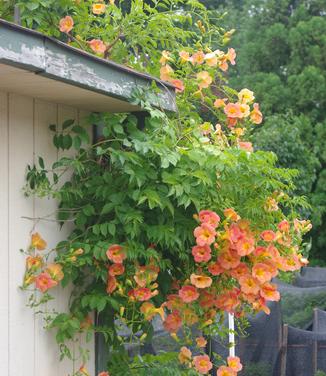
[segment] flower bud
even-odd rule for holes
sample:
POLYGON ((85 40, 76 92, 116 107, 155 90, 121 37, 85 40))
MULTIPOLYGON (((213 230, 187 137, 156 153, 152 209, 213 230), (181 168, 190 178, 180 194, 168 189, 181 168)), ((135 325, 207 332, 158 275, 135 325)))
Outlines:
POLYGON ((144 341, 147 336, 147 333, 144 333, 140 338, 141 343, 143 341, 144 341))
POLYGON ((170 336, 177 342, 179 342, 179 339, 176 333, 171 333, 170 336))
POLYGON ((82 255, 84 252, 84 250, 80 248, 76 250, 75 250, 73 254, 74 255, 78 256, 76 255, 82 255))

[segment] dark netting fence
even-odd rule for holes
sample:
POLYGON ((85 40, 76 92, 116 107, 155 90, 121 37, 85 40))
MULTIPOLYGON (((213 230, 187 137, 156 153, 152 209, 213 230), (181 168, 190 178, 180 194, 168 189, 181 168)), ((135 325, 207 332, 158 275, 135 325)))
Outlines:
MULTIPOLYGON (((272 302, 268 305, 271 311, 269 316, 262 312, 248 319, 249 325, 246 329, 246 335, 235 336, 236 355, 240 357, 244 367, 238 376, 311 376, 322 375, 318 371, 326 372, 326 268, 315 268, 307 267, 302 269, 301 274, 297 275, 293 284, 289 284, 276 280, 281 296, 281 301, 277 303, 272 302)), ((179 351, 180 346, 164 329, 159 318, 153 322, 154 333, 151 341, 144 346, 134 341, 126 346, 130 357, 140 354, 157 354, 164 352, 179 351)), ((227 335, 223 339, 217 336, 211 340, 211 350, 224 358, 228 356, 229 348, 227 335)), ((98 335, 96 340, 97 362, 102 370, 107 360, 108 350, 105 345, 103 336, 98 335)), ((126 329, 121 328, 120 335, 126 338, 130 335, 126 329)), ((199 336, 200 332, 194 332, 194 336, 199 336)), ((223 324, 227 327, 227 318, 223 324)))
POLYGON ((237 351, 237 355, 243 360, 244 367, 243 374, 247 376, 259 372, 263 375, 267 375, 276 376, 280 375, 280 354, 282 343, 282 321, 280 307, 278 303, 273 303, 269 305, 271 311, 270 315, 267 315, 263 312, 261 312, 254 317, 250 317, 249 320, 250 325, 246 331, 247 333, 247 337, 240 337, 237 351), (259 363, 260 370, 256 368, 259 363))
POLYGON ((277 280, 273 281, 278 284, 278 288, 281 294, 281 302, 270 305, 271 313, 268 317, 263 312, 249 319, 250 326, 247 330, 248 337, 237 339, 236 353, 240 356, 244 364, 244 369, 240 375, 245 376, 316 376, 320 370, 326 373, 326 268, 309 268, 302 269, 301 275, 297 275, 292 285, 277 280))
POLYGON ((284 360, 286 372, 286 376, 315 376, 318 370, 326 371, 326 332, 322 333, 317 333, 312 331, 308 331, 292 327, 293 326, 285 326, 283 332, 284 336, 285 352, 284 360))
MULTIPOLYGON (((250 325, 246 330, 247 337, 236 337, 236 353, 241 359, 244 365, 244 370, 238 375, 245 376, 316 376, 318 371, 326 372, 326 268, 309 268, 302 269, 301 275, 297 275, 293 284, 288 284, 275 279, 282 297, 280 302, 269 305, 271 312, 270 316, 263 313, 248 318, 250 325)), ((228 344, 217 338, 213 342, 213 349, 225 357, 228 352, 228 344)))
POLYGON ((326 286, 326 268, 318 267, 306 267, 302 268, 301 273, 295 278, 294 285, 301 287, 307 287, 326 286))
POLYGON ((312 287, 300 287, 287 284, 277 281, 278 287, 282 297, 280 302, 283 322, 297 328, 304 329, 308 329, 311 327, 313 319, 313 312, 314 308, 318 308, 322 310, 326 310, 326 286, 312 287))

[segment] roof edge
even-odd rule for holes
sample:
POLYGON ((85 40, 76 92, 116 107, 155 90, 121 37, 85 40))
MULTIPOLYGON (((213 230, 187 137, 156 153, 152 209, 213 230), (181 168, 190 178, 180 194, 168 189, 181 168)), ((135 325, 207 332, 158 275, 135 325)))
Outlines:
POLYGON ((130 68, 114 62, 100 58, 89 53, 66 44, 54 38, 44 35, 39 32, 0 19, 0 61, 56 80, 63 81, 72 85, 127 101, 131 99, 134 87, 142 88, 148 90, 153 80, 161 91, 157 97, 157 103, 152 103, 153 105, 169 111, 176 112, 175 87, 171 84, 145 73, 142 73, 130 68))

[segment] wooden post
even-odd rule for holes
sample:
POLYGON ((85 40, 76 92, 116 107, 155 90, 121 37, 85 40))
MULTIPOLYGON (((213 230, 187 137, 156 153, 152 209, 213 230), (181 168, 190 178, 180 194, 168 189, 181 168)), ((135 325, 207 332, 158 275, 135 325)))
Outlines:
POLYGON ((288 336, 288 325, 284 323, 283 328, 282 339, 281 358, 281 365, 280 376, 286 376, 286 368, 287 354, 288 336))
MULTIPOLYGON (((312 352, 312 369, 314 375, 317 371, 318 367, 318 342, 315 338, 313 341, 312 347, 313 345, 312 352)), ((318 312, 316 308, 314 308, 313 313, 313 332, 318 332, 318 312)))
POLYGON ((313 311, 313 330, 314 332, 318 332, 319 328, 318 327, 318 313, 317 308, 314 308, 313 311))
POLYGON ((314 340, 312 346, 313 346, 312 353, 312 366, 313 374, 315 375, 317 371, 318 365, 318 341, 316 340, 314 340))

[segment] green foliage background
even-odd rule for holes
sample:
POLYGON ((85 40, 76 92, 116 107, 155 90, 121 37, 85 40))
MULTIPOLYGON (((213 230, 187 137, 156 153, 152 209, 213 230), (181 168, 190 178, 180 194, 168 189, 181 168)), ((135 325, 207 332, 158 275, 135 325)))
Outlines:
POLYGON ((222 1, 202 0, 208 7, 228 12, 224 20, 225 27, 238 29, 232 40, 232 45, 237 49, 237 65, 229 74, 230 85, 238 89, 247 87, 253 90, 266 118, 263 126, 257 130, 254 136, 255 145, 260 149, 274 151, 278 156, 280 166, 300 169, 300 175, 296 181, 299 193, 307 195, 313 207, 310 215, 313 223, 311 255, 319 265, 326 262, 326 256, 323 252, 326 246, 326 90, 326 3, 322 0, 307 0, 303 1, 291 0, 228 0, 222 1))

